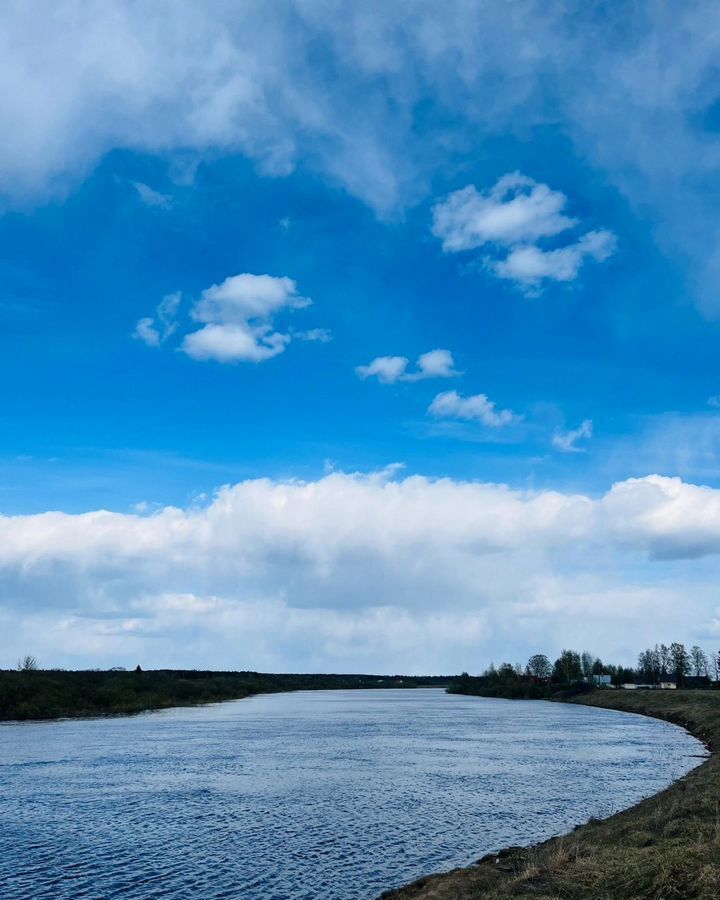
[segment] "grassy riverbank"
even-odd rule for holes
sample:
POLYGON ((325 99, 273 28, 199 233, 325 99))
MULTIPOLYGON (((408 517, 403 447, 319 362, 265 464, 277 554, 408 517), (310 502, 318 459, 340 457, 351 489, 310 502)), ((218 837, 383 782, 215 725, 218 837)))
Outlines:
MULTIPOLYGON (((720 755, 714 753, 709 760, 666 790, 607 820, 593 821, 562 837, 525 849, 516 848, 492 856, 471 867, 425 878, 399 890, 384 893, 385 900, 503 900, 507 898, 542 898, 546 900, 671 900, 718 900, 720 896, 720 755)), ((720 748, 720 691, 596 691, 566 701, 649 715, 681 725, 715 749, 720 748)))
POLYGON ((206 671, 155 670, 142 672, 110 671, 0 671, 0 720, 25 720, 129 714, 178 706, 185 706, 242 698, 257 694, 299 690, 383 688, 412 688, 422 686, 443 687, 449 682, 448 678, 411 676, 270 674, 251 672, 218 672, 206 671))

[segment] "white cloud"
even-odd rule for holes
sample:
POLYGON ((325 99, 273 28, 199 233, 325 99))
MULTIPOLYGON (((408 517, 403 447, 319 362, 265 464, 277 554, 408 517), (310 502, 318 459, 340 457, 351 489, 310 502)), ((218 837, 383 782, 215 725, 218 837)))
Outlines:
POLYGON ((172 206, 172 198, 155 190, 146 184, 141 182, 133 181, 132 184, 142 202, 147 206, 162 209, 170 209, 172 206))
POLYGON ((436 349, 425 353, 420 356, 417 361, 417 367, 418 371, 415 373, 410 373, 409 377, 415 380, 438 377, 443 378, 453 377, 459 374, 454 367, 454 360, 452 355, 449 351, 442 349, 436 349))
POLYGON ((150 317, 144 317, 138 320, 134 331, 133 336, 151 347, 160 347, 176 330, 178 326, 176 318, 182 297, 181 292, 176 292, 165 296, 156 308, 156 318, 150 317))
POLYGON ((517 172, 502 176, 488 192, 480 192, 472 185, 452 193, 433 207, 433 234, 441 240, 444 252, 455 252, 479 248, 489 243, 507 245, 531 243, 541 238, 554 236, 576 225, 578 220, 567 217, 562 212, 567 203, 566 195, 517 172))
POLYGON ((552 439, 552 445, 563 452, 582 452, 583 448, 577 447, 576 442, 581 439, 592 437, 593 431, 593 424, 591 420, 585 419, 577 429, 565 431, 556 431, 552 439))
POLYGON ((358 376, 363 380, 372 377, 377 377, 380 382, 390 384, 402 378, 406 370, 409 363, 408 358, 400 356, 385 356, 375 358, 367 365, 361 366, 357 366, 355 370, 358 376))
MULTIPOLYGON (((311 300, 298 294, 296 282, 289 278, 243 273, 226 279, 204 290, 191 310, 191 318, 203 325, 198 330, 185 334, 181 344, 182 351, 196 360, 213 360, 224 363, 251 362, 259 363, 282 353, 294 335, 273 330, 274 317, 281 311, 303 309, 311 305, 311 300)), ((145 342, 149 346, 158 347, 179 328, 176 319, 181 297, 179 292, 165 297, 156 310, 157 321, 150 317, 141 318, 136 325, 133 336, 145 342)), ((299 339, 312 342, 326 342, 332 339, 328 329, 318 328, 293 334, 299 339)))
POLYGON ((545 251, 535 246, 520 247, 512 250, 504 259, 490 261, 488 265, 500 278, 512 280, 527 288, 535 288, 545 279, 562 282, 567 282, 575 280, 584 261, 588 258, 598 261, 605 261, 614 251, 617 243, 614 235, 610 231, 590 231, 573 244, 558 249, 545 251))
POLYGON ((544 280, 567 282, 575 280, 585 259, 604 261, 615 251, 617 241, 613 233, 606 230, 589 231, 575 241, 556 248, 544 249, 536 243, 544 238, 551 238, 576 226, 579 222, 561 213, 567 202, 565 195, 516 172, 504 176, 488 191, 480 194, 473 185, 454 192, 433 207, 433 234, 441 239, 444 252, 455 252, 479 248, 491 244, 492 254, 485 257, 485 268, 501 278, 512 281, 528 293, 537 293, 544 280))
POLYGON ((8 1, 0 8, 0 131, 0 194, 16 205, 73 187, 107 152, 120 147, 166 156, 173 170, 187 169, 220 153, 243 153, 264 171, 282 174, 300 162, 385 214, 427 197, 430 184, 452 154, 464 154, 500 134, 527 142, 534 126, 555 122, 575 155, 652 222, 663 248, 685 269, 704 309, 717 312, 720 259, 714 183, 720 166, 720 145, 712 113, 717 97, 715 71, 720 45, 713 0, 690 0, 682 5, 646 4, 628 16, 580 17, 566 5, 520 0, 511 7, 450 0, 441 8, 430 0, 406 4, 319 3, 289 0, 270 18, 260 4, 220 4, 212 15, 188 0, 147 9, 123 0, 64 0, 38 29, 34 5, 8 1), (419 104, 444 110, 439 122, 416 127, 419 104), (318 49, 330 65, 317 67, 308 48, 318 49))
POLYGON ((523 658, 536 650, 554 654, 567 644, 632 661, 639 647, 657 640, 699 640, 704 626, 718 617, 716 574, 720 543, 720 491, 658 476, 622 481, 598 498, 550 491, 521 491, 498 485, 411 476, 396 480, 391 472, 355 476, 334 472, 312 482, 255 480, 221 488, 209 503, 136 515, 97 511, 75 516, 58 512, 0 518, 0 659, 11 665, 22 646, 48 665, 130 664, 305 669, 449 671, 477 669, 494 657, 523 658))
POLYGON ((429 414, 439 418, 452 418, 470 421, 478 421, 487 427, 499 428, 518 421, 521 417, 509 410, 497 410, 495 403, 484 394, 480 394, 463 397, 455 391, 447 391, 437 395, 432 402, 428 410, 429 414))
POLYGON ((181 349, 189 356, 199 361, 213 360, 223 363, 234 363, 242 361, 258 363, 274 357, 283 352, 290 340, 290 335, 271 331, 270 326, 265 325, 255 326, 229 323, 225 324, 208 323, 201 329, 185 336, 181 349))
POLYGON ((619 544, 640 550, 657 559, 691 559, 720 553, 720 491, 706 486, 687 484, 678 478, 668 478, 655 475, 642 478, 632 478, 614 485, 603 501, 604 526, 611 539, 619 544))
POLYGON ((324 328, 315 328, 303 331, 294 331, 292 334, 293 338, 309 342, 327 343, 333 340, 331 330, 324 328))
POLYGON ((409 358, 402 356, 389 356, 377 357, 367 365, 357 366, 355 370, 358 376, 364 380, 370 377, 377 377, 381 383, 391 384, 397 381, 414 382, 430 378, 445 378, 454 377, 459 374, 454 367, 454 360, 450 351, 443 349, 435 349, 422 354, 417 358, 415 370, 408 372, 409 358))
POLYGON ((231 363, 243 361, 260 362, 282 353, 291 339, 291 335, 273 331, 273 317, 283 309, 301 309, 310 305, 312 301, 298 295, 296 283, 290 278, 245 273, 224 279, 221 284, 212 286, 203 291, 192 311, 192 318, 204 324, 202 328, 185 336, 181 347, 186 354, 197 360, 213 359, 220 362, 231 363))
POLYGON ((136 324, 133 336, 142 341, 148 346, 155 347, 159 347, 161 342, 160 334, 155 326, 153 317, 142 317, 136 324))

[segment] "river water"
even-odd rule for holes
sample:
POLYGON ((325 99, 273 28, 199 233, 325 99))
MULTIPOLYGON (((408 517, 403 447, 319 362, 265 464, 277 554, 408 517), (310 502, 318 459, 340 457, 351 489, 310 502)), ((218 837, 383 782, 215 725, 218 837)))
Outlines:
POLYGON ((0 725, 0 897, 4 900, 221 900, 371 900, 384 890, 428 873, 472 862, 482 853, 511 844, 528 843, 563 832, 593 816, 607 816, 662 788, 697 764, 704 747, 677 727, 643 717, 571 705, 463 697, 425 689, 406 690, 299 692, 121 718, 0 725))

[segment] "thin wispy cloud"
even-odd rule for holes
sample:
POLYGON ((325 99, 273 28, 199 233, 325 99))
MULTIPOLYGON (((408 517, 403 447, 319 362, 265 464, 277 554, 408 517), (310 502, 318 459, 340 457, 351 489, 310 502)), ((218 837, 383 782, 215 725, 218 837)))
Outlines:
POLYGON ((182 298, 181 292, 176 292, 165 296, 156 308, 155 317, 144 317, 138 320, 133 333, 134 337, 151 347, 159 347, 178 329, 177 314, 182 298))
POLYGON ((171 196, 162 193, 152 188, 148 185, 142 182, 135 181, 131 183, 142 203, 149 207, 154 207, 160 209, 169 210, 173 204, 173 200, 171 196))
POLYGON ((583 452, 586 448, 577 446, 578 441, 591 438, 593 434, 593 423, 589 418, 582 422, 578 428, 566 431, 558 430, 553 434, 552 441, 552 446, 563 452, 583 452))
POLYGON ((719 169, 711 114, 717 98, 714 75, 720 44, 712 0, 689 0, 680 11, 658 2, 635 10, 618 27, 616 17, 560 4, 549 8, 527 0, 514 4, 512 16, 503 8, 451 0, 441 10, 436 4, 318 5, 289 0, 284 13, 269 17, 256 4, 225 5, 211 18, 191 3, 177 2, 167 9, 143 9, 121 0, 84 6, 73 0, 59 6, 39 31, 32 5, 3 5, 2 73, 6 87, 0 99, 0 127, 6 137, 0 155, 0 194, 19 204, 74 186, 115 148, 169 158, 171 167, 223 153, 243 153, 271 176, 289 174, 301 159, 327 179, 386 215, 426 197, 438 155, 481 143, 486 136, 504 134, 526 141, 534 126, 556 122, 573 155, 592 164, 616 191, 657 219, 659 240, 690 278, 703 308, 717 308, 717 240, 698 240, 698 235, 716 233, 715 193, 708 189, 719 169), (414 113, 420 107, 445 111, 437 127, 419 130, 414 113), (318 48, 329 65, 317 66, 308 48, 318 48))
POLYGON ((326 328, 315 328, 298 332, 294 330, 291 332, 293 339, 311 342, 327 343, 333 340, 332 332, 326 328))

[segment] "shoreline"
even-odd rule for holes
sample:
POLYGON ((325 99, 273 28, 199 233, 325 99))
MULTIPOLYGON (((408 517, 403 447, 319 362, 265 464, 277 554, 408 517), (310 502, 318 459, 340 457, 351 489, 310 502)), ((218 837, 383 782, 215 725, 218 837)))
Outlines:
POLYGON ((525 847, 510 847, 485 855, 472 866, 424 876, 408 885, 383 892, 377 900, 503 900, 511 897, 574 900, 632 900, 639 898, 683 898, 689 900, 718 900, 720 896, 720 757, 716 751, 720 744, 720 691, 627 692, 596 691, 552 701, 570 703, 644 715, 678 725, 702 742, 710 754, 704 761, 665 789, 606 819, 592 819, 566 834, 525 847))
POLYGON ((95 718, 123 716, 244 699, 253 696, 302 690, 415 689, 419 687, 446 688, 452 679, 448 676, 420 676, 349 674, 278 674, 247 671, 157 670, 115 670, 36 670, 30 671, 0 670, 0 722, 35 722, 74 718, 95 718))

